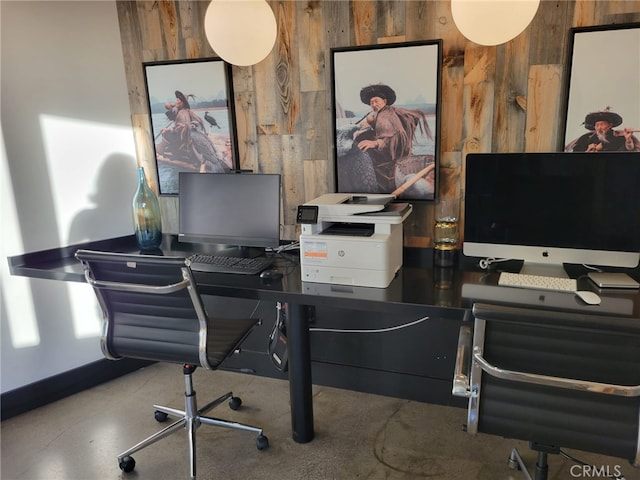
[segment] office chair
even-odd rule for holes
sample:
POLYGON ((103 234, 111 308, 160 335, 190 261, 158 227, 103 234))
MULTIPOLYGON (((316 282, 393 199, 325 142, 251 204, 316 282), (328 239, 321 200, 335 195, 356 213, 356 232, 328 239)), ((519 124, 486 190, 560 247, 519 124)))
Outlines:
MULTIPOLYGON (((560 448, 569 448, 626 459, 635 467, 640 467, 640 319, 520 308, 475 303, 472 310, 474 321, 473 332, 469 325, 461 326, 452 393, 469 399, 466 430, 471 434, 479 432, 528 441, 530 448, 538 452, 535 473, 535 480, 546 480, 548 475, 548 453, 566 455, 560 448)), ((518 451, 513 449, 509 458, 509 467, 521 470, 526 479, 532 480, 518 451)))
POLYGON ((256 446, 260 451, 268 447, 268 440, 261 428, 204 416, 207 411, 228 400, 230 408, 237 410, 242 400, 229 392, 198 409, 191 373, 199 366, 214 371, 235 350, 257 323, 258 319, 229 319, 208 316, 196 287, 192 273, 184 258, 110 253, 82 250, 78 250, 75 257, 82 262, 87 282, 94 288, 103 313, 103 326, 100 342, 103 353, 108 359, 132 358, 182 364, 185 383, 185 410, 154 405, 156 421, 163 422, 168 416, 178 418, 173 423, 118 455, 119 467, 125 472, 131 472, 136 466, 132 454, 185 427, 188 435, 191 479, 196 478, 196 431, 202 424, 249 431, 257 433, 256 446))

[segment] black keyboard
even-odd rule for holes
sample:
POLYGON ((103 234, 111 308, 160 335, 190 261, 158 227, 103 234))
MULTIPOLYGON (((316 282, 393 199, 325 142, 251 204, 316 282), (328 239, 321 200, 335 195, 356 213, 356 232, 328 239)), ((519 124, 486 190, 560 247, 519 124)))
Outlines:
POLYGON ((194 271, 220 273, 226 273, 254 275, 259 273, 268 268, 272 263, 272 259, 268 257, 257 257, 253 258, 198 254, 188 257, 190 267, 194 271))

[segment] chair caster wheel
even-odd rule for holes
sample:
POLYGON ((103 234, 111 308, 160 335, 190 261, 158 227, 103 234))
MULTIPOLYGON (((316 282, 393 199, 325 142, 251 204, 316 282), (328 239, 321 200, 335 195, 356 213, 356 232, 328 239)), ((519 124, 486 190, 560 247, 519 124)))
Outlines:
POLYGON ((158 410, 157 409, 154 413, 154 417, 157 422, 161 423, 166 421, 168 417, 168 414, 165 413, 158 410))
POLYGON ((269 447, 269 443, 268 439, 265 435, 261 434, 257 437, 256 441, 256 445, 258 450, 264 450, 269 447))
POLYGON ((128 473, 133 471, 135 467, 136 463, 134 459, 130 456, 126 456, 121 460, 119 462, 119 467, 123 472, 128 473))
POLYGON ((231 397, 229 401, 229 407, 233 410, 238 410, 242 404, 242 400, 238 397, 231 397))

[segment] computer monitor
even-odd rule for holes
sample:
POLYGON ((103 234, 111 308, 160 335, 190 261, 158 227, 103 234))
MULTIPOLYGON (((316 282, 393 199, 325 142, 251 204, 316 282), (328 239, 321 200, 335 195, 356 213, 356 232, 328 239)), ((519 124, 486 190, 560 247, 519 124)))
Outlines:
POLYGON ((235 247, 278 247, 280 239, 280 190, 281 180, 279 174, 235 173, 200 173, 180 172, 179 177, 179 224, 178 241, 184 242, 221 245, 235 247))
POLYGON ((638 189, 640 185, 640 153, 630 152, 602 153, 532 153, 470 154, 466 156, 463 254, 467 256, 516 259, 524 261, 522 273, 567 277, 563 264, 583 264, 607 267, 634 267, 638 265, 640 254, 640 213, 638 206, 638 189))

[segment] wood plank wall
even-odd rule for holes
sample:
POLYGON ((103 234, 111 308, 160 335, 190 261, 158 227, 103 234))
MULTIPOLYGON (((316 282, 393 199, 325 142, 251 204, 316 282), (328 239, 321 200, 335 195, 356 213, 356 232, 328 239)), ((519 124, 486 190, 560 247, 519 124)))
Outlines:
MULTIPOLYGON (((483 47, 466 40, 453 24, 449 0, 384 0, 374 1, 268 0, 277 18, 278 35, 275 47, 266 59, 253 67, 233 67, 233 73, 240 167, 283 176, 283 239, 297 239, 299 232, 294 222, 297 205, 334 190, 333 146, 332 141, 330 49, 335 47, 443 39, 439 197, 456 197, 464 201, 463 159, 468 152, 554 151, 560 148, 568 44, 572 27, 640 22, 640 0, 543 0, 531 25, 516 39, 496 47, 483 47)), ((142 62, 216 57, 204 34, 203 20, 209 1, 168 0, 164 1, 117 1, 117 5, 137 154, 157 192, 155 165, 142 66, 142 62)), ((405 223, 405 245, 430 247, 433 228, 434 203, 418 203, 405 223)), ((165 232, 177 233, 177 197, 161 196, 165 232)))

